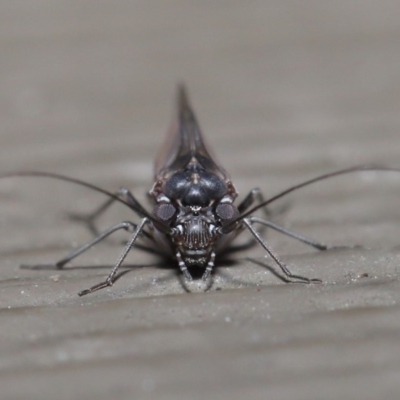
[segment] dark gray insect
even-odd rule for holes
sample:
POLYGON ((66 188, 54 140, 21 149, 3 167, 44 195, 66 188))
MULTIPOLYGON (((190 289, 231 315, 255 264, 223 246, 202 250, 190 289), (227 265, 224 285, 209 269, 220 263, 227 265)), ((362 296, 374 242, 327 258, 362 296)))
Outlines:
POLYGON ((349 168, 322 175, 294 186, 266 200, 258 188, 253 189, 237 206, 234 204, 238 194, 226 170, 219 165, 206 143, 202 134, 183 87, 180 87, 178 93, 178 107, 176 119, 155 162, 154 184, 150 191, 153 207, 151 213, 145 209, 128 189, 122 188, 115 194, 83 181, 57 174, 42 172, 18 172, 0 176, 0 178, 22 176, 47 177, 72 182, 107 195, 109 199, 96 211, 83 219, 90 224, 115 201, 122 203, 131 209, 141 219, 139 223, 124 221, 109 228, 96 236, 93 240, 72 252, 54 264, 54 267, 61 269, 72 260, 118 230, 126 230, 131 234, 123 250, 108 276, 105 280, 78 294, 82 296, 112 285, 116 281, 117 272, 126 257, 139 238, 158 251, 174 258, 187 281, 192 281, 191 271, 199 270, 203 271, 202 279, 207 280, 213 270, 216 256, 223 253, 237 236, 244 231, 248 231, 280 268, 288 281, 298 281, 308 283, 320 283, 320 279, 312 279, 291 273, 253 226, 259 225, 273 229, 320 250, 326 250, 328 246, 291 231, 268 220, 253 216, 255 210, 264 209, 268 217, 267 205, 288 194, 303 187, 332 177, 357 171, 374 170, 399 172, 400 169, 373 165, 366 165, 349 168))

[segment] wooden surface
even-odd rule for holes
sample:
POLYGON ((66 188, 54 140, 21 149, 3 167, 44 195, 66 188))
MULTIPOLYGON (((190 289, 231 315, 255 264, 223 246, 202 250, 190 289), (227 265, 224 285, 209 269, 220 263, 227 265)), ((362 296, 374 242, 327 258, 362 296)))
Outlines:
MULTIPOLYGON (((325 182, 298 192, 288 200, 291 206, 283 221, 290 228, 333 245, 361 244, 365 247, 317 252, 271 231, 267 240, 295 273, 323 279, 324 285, 286 285, 269 269, 277 269, 258 247, 234 256, 235 263, 223 264, 215 271, 213 287, 206 293, 195 287, 187 294, 175 266, 135 250, 126 262, 132 267, 113 287, 79 299, 77 292, 103 280, 119 253, 123 234, 89 252, 64 271, 22 271, 18 265, 54 262, 91 237, 83 226, 68 220, 67 213, 90 211, 105 199, 100 195, 70 184, 43 179, 8 179, 0 181, 0 382, 2 399, 258 399, 397 399, 400 388, 400 295, 399 272, 400 173, 361 173, 325 182)), ((143 200, 152 183, 152 162, 171 121, 176 84, 185 81, 203 130, 242 196, 257 185, 268 196, 320 173, 369 161, 399 166, 400 44, 399 2, 391 1, 264 1, 232 2, 146 1, 41 1, 0 3, 0 171, 35 170, 56 172, 83 179, 113 191, 124 184, 143 200)), ((100 222, 101 228, 136 216, 117 204, 100 222)))

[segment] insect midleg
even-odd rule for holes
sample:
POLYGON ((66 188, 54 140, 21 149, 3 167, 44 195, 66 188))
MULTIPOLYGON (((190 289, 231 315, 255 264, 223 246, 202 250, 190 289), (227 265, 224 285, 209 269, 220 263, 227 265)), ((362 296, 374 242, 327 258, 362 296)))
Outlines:
POLYGON ((281 262, 279 258, 273 251, 265 242, 257 231, 253 227, 250 220, 244 217, 243 222, 258 242, 266 251, 276 263, 287 277, 291 279, 296 279, 302 281, 306 283, 321 283, 321 280, 317 279, 312 279, 298 275, 292 274, 283 262, 281 262))
MULTIPOLYGON (((300 241, 313 247, 319 250, 327 250, 329 247, 323 243, 319 242, 314 239, 308 238, 270 221, 255 217, 250 217, 249 220, 253 223, 259 223, 265 227, 269 227, 279 232, 300 241)), ((248 194, 240 204, 239 203, 238 209, 240 213, 244 212, 256 202, 263 203, 265 200, 264 196, 262 192, 259 188, 253 188, 248 194)), ((276 212, 272 212, 266 207, 261 208, 268 219, 274 215, 272 214, 280 213, 284 212, 288 205, 284 205, 282 209, 276 212)), ((264 232, 260 232, 261 234, 264 232)))
POLYGON ((292 231, 286 228, 276 224, 270 221, 255 217, 248 218, 251 224, 258 223, 265 226, 275 230, 283 234, 293 238, 322 251, 330 248, 329 246, 320 242, 313 240, 315 239, 308 238, 302 235, 292 231))
POLYGON ((149 219, 145 217, 142 220, 139 225, 136 226, 133 232, 124 249, 118 258, 116 263, 105 280, 89 288, 78 293, 79 297, 93 292, 106 287, 112 286, 115 280, 116 274, 119 268, 125 259, 127 255, 132 248, 139 235, 143 229, 145 225, 149 222, 149 219))

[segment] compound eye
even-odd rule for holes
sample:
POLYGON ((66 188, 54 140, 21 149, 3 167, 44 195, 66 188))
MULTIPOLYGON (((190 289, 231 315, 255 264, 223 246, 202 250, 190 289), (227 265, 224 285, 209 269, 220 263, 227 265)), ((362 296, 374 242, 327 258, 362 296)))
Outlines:
POLYGON ((232 220, 238 217, 239 215, 238 208, 233 205, 229 203, 222 203, 217 206, 215 211, 218 216, 223 222, 227 222, 232 220))
POLYGON ((169 203, 161 203, 156 206, 153 211, 153 215, 159 220, 164 223, 169 223, 174 217, 177 211, 176 207, 169 203))

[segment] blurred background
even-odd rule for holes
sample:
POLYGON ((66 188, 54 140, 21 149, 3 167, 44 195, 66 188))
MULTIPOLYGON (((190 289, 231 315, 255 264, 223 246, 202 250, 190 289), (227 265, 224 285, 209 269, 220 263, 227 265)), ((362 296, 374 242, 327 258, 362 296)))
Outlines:
MULTIPOLYGON (((184 81, 206 137, 242 195, 259 185, 267 196, 315 175, 343 167, 372 162, 399 166, 400 90, 400 6, 398 1, 352 0, 328 2, 283 0, 217 1, 165 1, 34 0, 0 2, 0 173, 19 170, 51 171, 83 179, 112 191, 126 185, 142 200, 152 184, 152 162, 173 117, 177 84, 184 81)), ((149 288, 144 286, 137 293, 134 272, 113 288, 84 301, 75 298, 76 291, 101 279, 108 270, 79 270, 61 275, 62 289, 48 281, 53 272, 20 272, 17 264, 53 260, 90 236, 82 226, 68 222, 64 214, 73 211, 89 211, 104 199, 99 195, 68 184, 24 179, 0 181, 0 207, 2 271, 0 298, 3 307, 28 307, 34 316, 30 326, 15 314, 6 315, 3 326, 14 321, 5 337, 3 367, 6 372, 19 371, 20 384, 8 381, 7 398, 26 398, 31 382, 42 392, 40 398, 90 398, 97 389, 73 387, 46 368, 58 368, 61 362, 47 347, 27 361, 21 349, 56 336, 71 366, 82 365, 69 354, 73 334, 91 336, 96 329, 105 329, 104 347, 113 339, 108 327, 98 328, 97 322, 115 311, 107 308, 89 327, 76 309, 122 297, 149 296, 149 288), (35 315, 38 304, 49 310, 70 306, 74 329, 60 339, 56 330, 43 330, 44 319, 58 325, 57 311, 35 315), (55 379, 63 394, 44 384, 47 378, 55 379), (33 333, 34 339, 14 333, 24 327, 33 333), (41 378, 35 375, 39 365, 47 365, 41 378)), ((349 258, 355 274, 374 266, 395 268, 397 261, 381 261, 397 255, 400 212, 398 200, 400 180, 395 174, 366 174, 326 182, 293 196, 288 224, 297 230, 333 244, 361 243, 378 250, 369 263, 368 254, 344 253, 325 258, 297 244, 273 236, 272 243, 281 255, 311 274, 345 284, 349 258), (343 262, 333 271, 328 268, 334 260, 343 262), (305 254, 303 261, 295 256, 305 254)), ((169 384, 156 385, 157 378, 143 378, 135 393, 135 383, 122 375, 114 386, 102 380, 111 367, 93 350, 91 361, 102 364, 102 371, 78 369, 80 376, 89 376, 107 386, 119 388, 114 398, 127 398, 133 393, 164 398, 191 398, 190 383, 199 385, 212 398, 240 398, 234 381, 255 398, 320 398, 311 391, 322 365, 328 370, 323 382, 333 396, 351 394, 351 399, 367 397, 352 385, 338 359, 337 370, 308 358, 308 374, 303 381, 287 388, 283 376, 294 377, 302 369, 291 361, 275 377, 281 377, 268 393, 263 376, 254 380, 235 371, 205 387, 200 375, 213 361, 212 356, 198 365, 197 381, 182 365, 182 384, 160 369, 158 378, 164 377, 169 384), (343 377, 338 388, 331 372, 343 377)), ((388 294, 389 286, 383 286, 382 292, 357 296, 358 304, 349 288, 346 300, 333 291, 325 306, 306 306, 300 313, 346 308, 350 304, 362 307, 397 305, 398 298, 388 294)), ((112 263, 119 249, 105 248, 86 257, 88 263, 112 263)), ((176 308, 181 312, 189 297, 170 282, 171 289, 152 288, 151 294, 181 293, 182 301, 176 308)), ((163 328, 158 326, 149 307, 147 318, 156 338, 164 341, 163 328)), ((289 310, 299 288, 285 294, 281 318, 289 310)), ((223 368, 243 342, 239 336, 220 363, 223 368)), ((395 394, 396 380, 388 380, 384 389, 374 386, 378 393, 395 394)), ((372 360, 362 358, 353 368, 359 375, 365 364, 372 364, 369 374, 376 374, 372 360)), ((141 323, 134 319, 119 327, 121 332, 132 333, 141 323)), ((116 208, 110 222, 131 218, 129 212, 116 208)), ((378 353, 384 365, 400 366, 399 358, 387 362, 390 352, 378 353)), ((229 291, 213 298, 214 304, 230 304, 229 291)), ((236 310, 240 323, 245 324, 248 302, 236 310)), ((276 277, 262 275, 261 284, 277 285, 276 277)), ((238 267, 232 274, 257 282, 238 267)), ((356 357, 372 349, 367 341, 356 357)), ((389 322, 382 336, 397 329, 389 322)), ((98 391, 96 399, 108 398, 109 393, 98 391)), ((137 255, 136 262, 149 262, 145 255, 137 255)), ((207 322, 195 333, 201 336, 207 329, 207 322)), ((201 353, 202 342, 190 344, 201 353)), ((186 311, 177 324, 186 325, 186 311)), ((109 358, 118 363, 123 352, 109 358)), ((133 376, 138 371, 130 364, 128 370, 133 376)), ((333 356, 338 347, 327 345, 333 356)), ((209 323, 210 307, 203 314, 209 323)), ((165 348, 172 349, 172 343, 165 339, 165 348)), ((119 303, 119 307, 129 309, 129 303, 119 303)), ((78 376, 67 376, 74 382, 80 381, 78 376)), ((242 287, 233 280, 227 286, 242 287)), ((257 369, 255 360, 246 363, 257 369)), ((256 309, 262 302, 254 300, 256 309)), ((317 356, 318 349, 309 350, 317 356)))
POLYGON ((0 98, 2 154, 1 169, 28 168, 55 169, 79 174, 81 162, 90 159, 93 167, 91 175, 113 180, 121 171, 129 180, 142 175, 147 170, 171 117, 176 84, 182 81, 187 84, 204 129, 223 160, 237 174, 247 168, 264 167, 263 175, 274 169, 323 163, 328 167, 374 160, 381 161, 396 160, 393 147, 384 144, 397 133, 398 122, 400 53, 397 48, 399 29, 397 1, 353 1, 347 2, 293 1, 207 2, 198 5, 189 1, 154 2, 104 1, 34 1, 29 2, 5 2, 1 4, 1 84, 0 98), (116 151, 119 165, 103 166, 116 151), (230 153, 240 145, 242 156, 232 161, 230 153), (136 166, 144 164, 147 168, 138 175, 136 166), (22 154, 21 142, 31 151, 22 154), (255 155, 253 141, 260 143, 255 155), (366 147, 373 147, 373 153, 366 152, 366 147), (249 152, 255 156, 249 164, 249 152))

